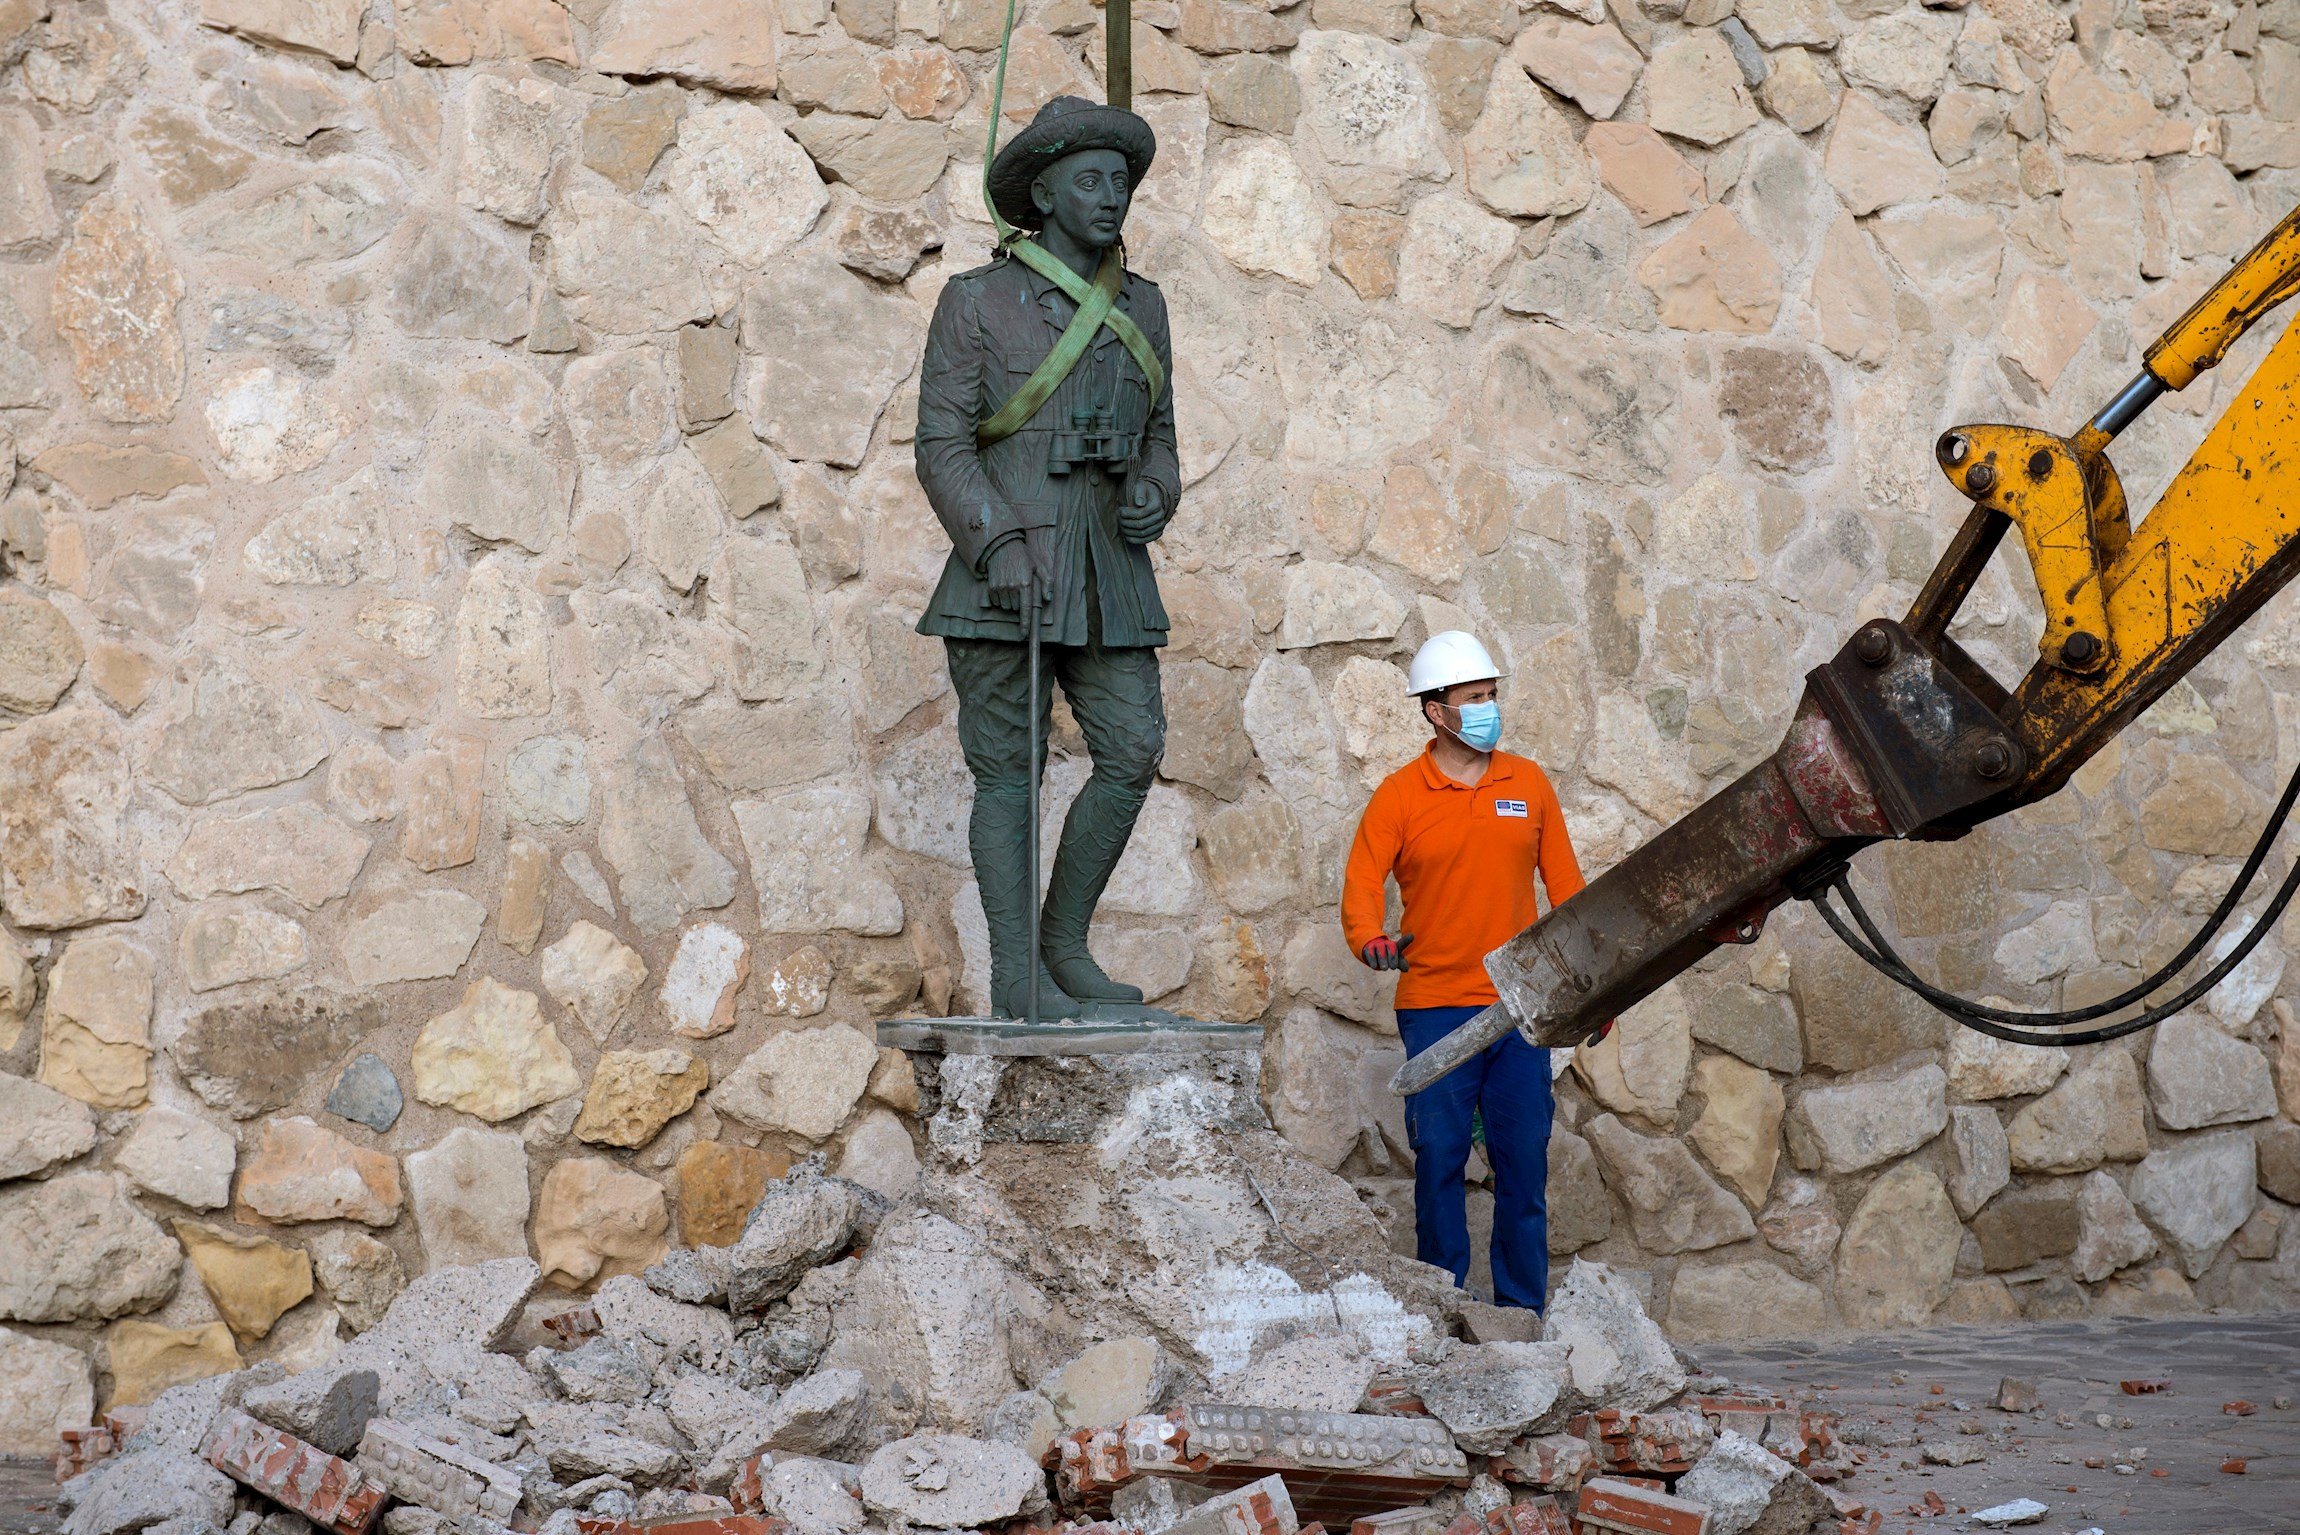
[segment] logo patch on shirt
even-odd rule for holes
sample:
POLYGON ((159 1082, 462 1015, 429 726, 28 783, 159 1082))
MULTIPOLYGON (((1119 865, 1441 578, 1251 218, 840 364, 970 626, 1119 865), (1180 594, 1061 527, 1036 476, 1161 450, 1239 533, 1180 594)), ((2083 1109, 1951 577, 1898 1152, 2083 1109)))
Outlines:
POLYGON ((1527 818, 1528 814, 1527 802, 1519 799, 1496 799, 1495 804, 1496 815, 1502 817, 1527 818))

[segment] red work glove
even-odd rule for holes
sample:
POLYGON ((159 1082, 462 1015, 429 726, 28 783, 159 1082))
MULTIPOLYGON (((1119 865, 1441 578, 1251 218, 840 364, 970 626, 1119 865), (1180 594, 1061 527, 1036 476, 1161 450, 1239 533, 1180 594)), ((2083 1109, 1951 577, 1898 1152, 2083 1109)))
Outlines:
POLYGON ((1385 935, 1368 942, 1361 952, 1362 961, 1374 970, 1402 972, 1410 968, 1402 951, 1414 941, 1412 934, 1404 934, 1394 940, 1385 935))
POLYGON ((1616 1020, 1608 1019, 1583 1041, 1584 1046, 1594 1046, 1604 1041, 1612 1031, 1616 1020))

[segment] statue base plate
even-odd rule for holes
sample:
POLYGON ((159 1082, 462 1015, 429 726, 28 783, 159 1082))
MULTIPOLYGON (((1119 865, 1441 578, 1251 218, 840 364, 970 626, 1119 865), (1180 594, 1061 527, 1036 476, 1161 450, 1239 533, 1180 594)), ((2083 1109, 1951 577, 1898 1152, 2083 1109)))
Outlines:
POLYGON ((876 1028, 877 1045, 926 1054, 1025 1057, 1126 1054, 1150 1051, 1205 1050, 1259 1050, 1265 1037, 1262 1026, 1205 1022, 1151 1007, 1108 1004, 1096 1008, 1093 1016, 1031 1023, 1016 1019, 965 1017, 881 1021, 876 1028))

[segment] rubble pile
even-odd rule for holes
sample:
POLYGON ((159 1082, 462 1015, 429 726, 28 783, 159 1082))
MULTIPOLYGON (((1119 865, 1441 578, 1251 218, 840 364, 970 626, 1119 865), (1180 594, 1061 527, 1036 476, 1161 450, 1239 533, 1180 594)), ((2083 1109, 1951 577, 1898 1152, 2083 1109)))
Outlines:
POLYGON ((1291 1156, 1265 1125, 1235 1061, 1146 1057, 943 1064, 931 1175, 900 1205, 807 1161, 767 1187, 730 1246, 675 1249, 642 1274, 611 1277, 588 1297, 539 1291, 543 1271, 524 1257, 440 1270, 418 1279, 328 1363, 291 1375, 274 1363, 169 1389, 146 1409, 67 1433, 58 1464, 68 1535, 310 1535, 507 1535, 906 1535, 912 1530, 1089 1535, 1575 1535, 1595 1531, 1783 1535, 1870 1528, 1820 1485, 1843 1474, 1827 1419, 1700 1373, 1648 1316, 1629 1278, 1577 1260, 1532 1338, 1475 1338, 1537 1320, 1478 1309, 1431 1271, 1388 1253, 1345 1182, 1291 1156), (1074 1241, 1058 1211, 1067 1206, 1095 1223, 1074 1241))

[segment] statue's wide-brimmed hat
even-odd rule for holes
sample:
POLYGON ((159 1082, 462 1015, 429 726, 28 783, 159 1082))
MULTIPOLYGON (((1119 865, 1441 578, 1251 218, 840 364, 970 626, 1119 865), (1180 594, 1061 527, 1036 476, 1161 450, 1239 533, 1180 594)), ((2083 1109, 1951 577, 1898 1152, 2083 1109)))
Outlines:
POLYGON ((1139 187, 1155 156, 1155 135, 1149 124, 1134 112, 1064 95, 1046 102, 1030 124, 998 151, 986 179, 991 197, 1002 216, 1016 226, 1035 230, 1043 222, 1030 197, 1032 184, 1043 171, 1062 157, 1086 150, 1105 149, 1120 152, 1128 162, 1131 186, 1139 187))

